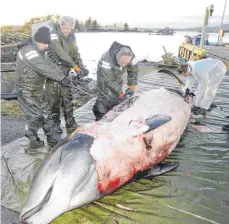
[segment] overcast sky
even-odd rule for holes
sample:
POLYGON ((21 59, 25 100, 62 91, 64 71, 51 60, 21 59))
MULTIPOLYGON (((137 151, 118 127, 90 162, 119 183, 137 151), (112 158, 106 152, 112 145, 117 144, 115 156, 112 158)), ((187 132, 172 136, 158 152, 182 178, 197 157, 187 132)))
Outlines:
MULTIPOLYGON (((42 16, 49 14, 56 14, 72 16, 80 20, 86 20, 89 16, 96 20, 103 25, 114 23, 116 22, 121 23, 127 22, 131 27, 146 27, 150 28, 157 27, 163 27, 167 26, 176 28, 181 27, 180 28, 198 26, 202 26, 205 8, 211 4, 214 4, 214 10, 212 18, 210 20, 210 25, 220 25, 221 18, 223 11, 225 0, 139 0, 79 0, 66 0, 62 1, 52 0, 39 0, 35 1, 27 0, 17 0, 11 1, 3 0, 1 3, 1 10, 0 17, 1 25, 11 24, 20 25, 26 21, 33 17, 42 16)), ((224 24, 229 24, 229 1, 227 4, 224 20, 224 24)))

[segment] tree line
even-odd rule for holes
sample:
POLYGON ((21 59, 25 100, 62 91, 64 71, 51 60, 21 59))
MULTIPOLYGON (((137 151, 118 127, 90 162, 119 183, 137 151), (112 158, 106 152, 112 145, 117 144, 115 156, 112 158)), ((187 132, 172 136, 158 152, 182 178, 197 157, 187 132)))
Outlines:
MULTIPOLYGON (((106 29, 104 28, 107 27, 107 29, 118 29, 127 31, 129 30, 129 26, 127 23, 121 24, 123 23, 115 23, 110 26, 102 26, 101 23, 100 25, 96 19, 92 19, 90 16, 87 20, 83 21, 76 20, 75 27, 75 29, 79 31, 79 32, 84 31, 93 31, 106 29)), ((57 24, 58 20, 62 17, 58 14, 55 15, 50 15, 38 17, 31 18, 30 20, 25 22, 22 26, 16 25, 9 25, 1 26, 1 31, 19 31, 23 32, 28 33, 31 31, 31 26, 32 24, 48 20, 49 21, 51 21, 57 24)))

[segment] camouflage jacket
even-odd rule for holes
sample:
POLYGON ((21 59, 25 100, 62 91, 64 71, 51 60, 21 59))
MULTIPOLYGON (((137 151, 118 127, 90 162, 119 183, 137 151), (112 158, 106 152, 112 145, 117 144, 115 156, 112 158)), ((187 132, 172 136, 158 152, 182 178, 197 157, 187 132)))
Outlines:
POLYGON ((97 83, 98 97, 104 98, 104 97, 109 100, 116 100, 122 92, 123 80, 123 76, 126 71, 127 73, 127 83, 130 87, 130 85, 135 85, 137 84, 138 72, 138 61, 134 54, 129 64, 125 67, 121 67, 117 65, 115 57, 117 53, 122 47, 126 47, 131 48, 128 46, 126 46, 116 42, 114 42, 108 51, 104 53, 98 63, 97 74, 97 83))
POLYGON ((56 28, 51 29, 50 34, 51 32, 51 42, 50 49, 57 57, 59 64, 62 64, 62 66, 65 70, 69 70, 75 66, 78 65, 78 66, 82 66, 82 62, 81 57, 78 51, 78 48, 76 44, 76 39, 75 34, 74 32, 70 33, 67 37, 62 33, 59 26, 55 29, 56 28))
POLYGON ((18 90, 22 90, 27 89, 31 91, 42 91, 46 78, 52 79, 52 80, 60 82, 65 76, 63 73, 56 64, 53 63, 47 55, 45 51, 40 51, 36 46, 31 44, 32 45, 25 46, 23 47, 18 51, 16 63, 16 69, 15 69, 17 76, 17 82, 18 80, 17 86, 18 90))

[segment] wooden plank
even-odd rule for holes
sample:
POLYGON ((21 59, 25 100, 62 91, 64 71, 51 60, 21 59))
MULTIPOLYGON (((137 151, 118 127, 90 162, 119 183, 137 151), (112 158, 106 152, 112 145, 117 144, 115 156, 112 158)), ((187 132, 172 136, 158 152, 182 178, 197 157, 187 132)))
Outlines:
POLYGON ((221 46, 209 46, 205 49, 211 53, 218 55, 222 57, 224 57, 229 60, 229 48, 221 46))
POLYGON ((218 58, 224 62, 229 69, 229 48, 224 46, 217 46, 209 45, 207 46, 206 47, 206 55, 213 58, 218 58))

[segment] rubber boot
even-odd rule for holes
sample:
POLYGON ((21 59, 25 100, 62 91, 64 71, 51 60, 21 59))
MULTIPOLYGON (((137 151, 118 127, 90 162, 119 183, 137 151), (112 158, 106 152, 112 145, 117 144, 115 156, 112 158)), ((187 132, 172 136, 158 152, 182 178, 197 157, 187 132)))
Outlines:
POLYGON ((195 112, 199 110, 201 108, 199 107, 193 106, 193 109, 192 107, 191 112, 195 114, 195 112))
POLYGON ((49 146, 53 147, 62 140, 61 139, 57 134, 46 134, 47 140, 47 144, 48 142, 49 146))
POLYGON ((70 134, 76 130, 76 129, 80 127, 76 122, 74 118, 73 118, 71 122, 69 123, 71 124, 67 124, 66 122, 66 127, 68 134, 70 134))
POLYGON ((213 108, 217 108, 217 106, 213 103, 212 103, 207 111, 210 112, 213 108))
POLYGON ((205 117, 206 115, 206 109, 200 108, 198 110, 193 113, 196 115, 201 115, 205 117))
POLYGON ((41 141, 39 137, 38 137, 36 133, 35 133, 31 130, 26 130, 25 136, 30 140, 29 147, 31 149, 36 149, 40 148, 44 146, 44 141, 41 141))
POLYGON ((29 141, 29 145, 25 150, 25 152, 29 154, 35 154, 39 153, 39 150, 37 150, 44 147, 44 141, 41 141, 39 137, 37 136, 32 135, 28 133, 28 130, 25 135, 29 140, 30 142, 29 141))
POLYGON ((30 141, 30 148, 33 149, 42 148, 44 145, 44 141, 40 140, 40 138, 38 137, 32 141, 30 141))
POLYGON ((227 131, 229 131, 229 124, 227 125, 223 125, 223 126, 222 130, 227 131))
POLYGON ((63 131, 60 127, 60 125, 56 125, 56 127, 54 128, 56 132, 56 133, 61 134, 63 133, 63 131))
POLYGON ((60 127, 61 122, 60 117, 60 115, 56 113, 54 114, 52 114, 52 118, 54 122, 54 129, 55 133, 62 134, 63 132, 63 131, 60 127))

